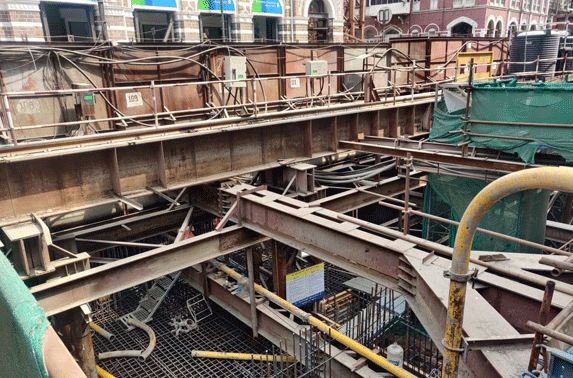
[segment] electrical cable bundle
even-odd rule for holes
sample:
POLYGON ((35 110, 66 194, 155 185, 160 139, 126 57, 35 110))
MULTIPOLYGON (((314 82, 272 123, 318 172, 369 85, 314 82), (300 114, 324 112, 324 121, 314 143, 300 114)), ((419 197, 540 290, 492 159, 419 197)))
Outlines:
POLYGON ((322 184, 328 185, 345 184, 353 183, 367 179, 389 170, 395 169, 396 165, 395 161, 390 162, 392 163, 383 162, 361 169, 348 172, 328 172, 317 170, 314 173, 315 180, 322 184))

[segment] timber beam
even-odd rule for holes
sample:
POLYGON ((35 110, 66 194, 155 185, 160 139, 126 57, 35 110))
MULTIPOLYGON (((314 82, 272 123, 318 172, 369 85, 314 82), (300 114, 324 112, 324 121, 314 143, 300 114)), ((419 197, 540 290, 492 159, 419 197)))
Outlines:
POLYGON ((73 275, 32 287, 31 292, 44 310, 47 316, 59 313, 97 299, 126 289, 206 261, 213 258, 240 250, 268 239, 244 228, 233 226, 218 232, 211 232, 174 244, 160 247, 147 252, 113 262, 73 275))

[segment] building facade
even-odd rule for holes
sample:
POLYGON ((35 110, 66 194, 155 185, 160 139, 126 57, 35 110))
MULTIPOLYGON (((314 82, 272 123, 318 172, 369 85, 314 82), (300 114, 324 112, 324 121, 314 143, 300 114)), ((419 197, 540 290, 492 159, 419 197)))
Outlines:
POLYGON ((237 42, 341 42, 343 38, 343 11, 341 2, 334 0, 0 0, 0 41, 23 41, 38 42, 75 41, 92 42, 110 40, 121 42, 184 42, 195 43, 209 40, 237 42))
POLYGON ((543 27, 548 21, 548 15, 550 0, 404 0, 366 0, 366 11, 367 19, 365 29, 366 39, 385 39, 404 35, 411 36, 462 36, 466 35, 486 37, 504 37, 518 30, 534 30, 543 27), (390 21, 386 23, 382 20, 390 14, 390 21))

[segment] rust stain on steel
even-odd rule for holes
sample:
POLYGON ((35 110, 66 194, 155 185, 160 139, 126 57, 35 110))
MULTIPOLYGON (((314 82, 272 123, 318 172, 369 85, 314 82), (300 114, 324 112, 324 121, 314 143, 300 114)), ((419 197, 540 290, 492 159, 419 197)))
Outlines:
POLYGON ((33 77, 29 77, 22 85, 22 91, 36 91, 37 89, 37 84, 33 77))

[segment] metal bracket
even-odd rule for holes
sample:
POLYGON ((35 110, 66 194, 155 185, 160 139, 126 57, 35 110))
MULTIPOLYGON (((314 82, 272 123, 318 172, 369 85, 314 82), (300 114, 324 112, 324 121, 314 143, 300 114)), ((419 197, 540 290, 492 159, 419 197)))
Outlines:
POLYGON ((456 348, 450 347, 445 344, 445 339, 442 339, 441 343, 444 348, 450 351, 456 352, 459 353, 463 353, 465 352, 465 348, 456 348))
POLYGON ((488 348, 511 345, 531 345, 534 339, 535 334, 519 334, 521 335, 501 336, 494 336, 486 338, 482 338, 462 337, 462 343, 461 341, 463 351, 462 357, 464 362, 467 362, 468 351, 486 349, 488 348))
POLYGON ((465 283, 472 279, 476 277, 479 271, 476 269, 472 269, 474 270, 468 270, 468 272, 464 274, 457 274, 449 270, 444 271, 443 274, 444 277, 457 282, 464 283, 465 283))
POLYGON ((237 192, 236 195, 237 211, 236 209, 237 217, 237 225, 242 226, 241 211, 241 201, 242 197, 253 193, 258 191, 267 190, 267 185, 263 185, 254 188, 237 192))
POLYGON ((92 313, 91 309, 88 304, 84 304, 79 307, 81 314, 82 317, 86 324, 89 324, 91 321, 92 323, 92 313))

